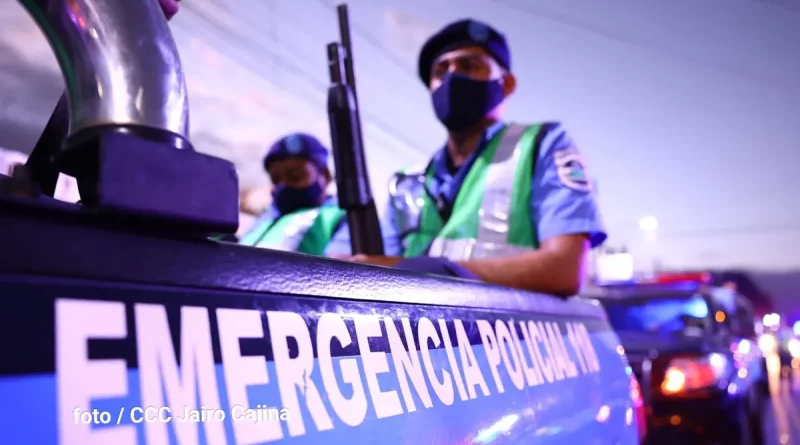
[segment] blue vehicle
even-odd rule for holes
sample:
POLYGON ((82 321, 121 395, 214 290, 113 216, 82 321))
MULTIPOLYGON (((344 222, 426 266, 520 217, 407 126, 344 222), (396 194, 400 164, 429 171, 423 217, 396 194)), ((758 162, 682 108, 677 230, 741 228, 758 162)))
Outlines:
POLYGON ((646 406, 648 427, 647 444, 692 443, 735 445, 763 443, 762 405, 767 394, 765 387, 767 380, 765 360, 758 347, 754 323, 755 317, 747 301, 731 290, 695 281, 677 281, 665 279, 660 282, 620 285, 605 287, 596 295, 606 310, 611 324, 619 335, 634 373, 641 385, 646 406))
POLYGON ((489 285, 218 242, 218 235, 236 231, 238 179, 231 163, 195 152, 188 140, 188 105, 178 54, 157 2, 106 0, 38 0, 23 3, 48 37, 60 60, 68 88, 22 173, 0 179, 0 358, 0 436, 3 444, 123 445, 206 444, 503 444, 639 444, 641 395, 603 310, 590 300, 533 294, 489 285), (82 203, 73 205, 51 199, 55 176, 66 172, 77 179, 82 203), (69 112, 68 127, 59 115, 69 112))

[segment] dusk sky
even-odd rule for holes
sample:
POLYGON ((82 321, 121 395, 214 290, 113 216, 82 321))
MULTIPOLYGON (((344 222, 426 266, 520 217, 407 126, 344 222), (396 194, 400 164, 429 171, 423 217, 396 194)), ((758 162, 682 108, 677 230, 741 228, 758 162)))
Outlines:
MULTIPOLYGON (((415 74, 417 50, 428 35, 452 20, 469 17, 485 20, 507 35, 519 88, 507 107, 508 119, 523 122, 561 120, 577 141, 596 180, 612 246, 628 245, 634 252, 642 249, 636 221, 647 214, 659 219, 659 238, 653 247, 664 264, 675 267, 743 267, 763 269, 800 269, 800 2, 789 0, 556 0, 354 0, 349 2, 354 30, 357 81, 374 192, 380 203, 385 203, 385 185, 390 173, 406 164, 424 162, 443 142, 444 132, 432 114, 429 95, 415 74)), ((303 129, 329 141, 325 103, 327 80, 325 44, 337 38, 336 17, 328 0, 186 0, 172 27, 181 51, 190 89, 193 141, 198 149, 234 160, 238 166, 244 187, 265 183, 259 160, 270 142, 285 133, 303 129)), ((38 30, 15 1, 0 14, 0 60, 12 56, 32 72, 45 72, 35 81, 0 72, 2 117, 28 131, 22 139, 0 134, 0 146, 20 150, 29 149, 48 116, 61 88, 54 60, 38 30)))

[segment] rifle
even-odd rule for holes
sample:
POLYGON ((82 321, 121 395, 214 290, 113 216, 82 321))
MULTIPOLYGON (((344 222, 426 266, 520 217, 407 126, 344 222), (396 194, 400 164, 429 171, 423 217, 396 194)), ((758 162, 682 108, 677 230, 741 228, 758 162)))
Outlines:
POLYGON ((384 250, 380 224, 368 177, 363 144, 363 140, 353 68, 353 54, 347 5, 341 3, 337 8, 341 44, 336 41, 327 45, 327 52, 331 85, 328 91, 327 106, 331 135, 339 206, 346 211, 353 254, 384 255, 384 250))

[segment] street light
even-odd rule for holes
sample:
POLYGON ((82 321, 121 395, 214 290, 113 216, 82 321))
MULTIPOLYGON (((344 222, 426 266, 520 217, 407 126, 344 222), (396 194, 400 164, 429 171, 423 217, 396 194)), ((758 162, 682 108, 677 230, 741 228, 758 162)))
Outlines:
POLYGON ((642 271, 646 276, 651 277, 655 274, 658 268, 657 252, 658 248, 657 243, 658 221, 656 217, 652 216, 644 216, 639 219, 639 228, 641 236, 642 248, 642 263, 644 267, 642 271))

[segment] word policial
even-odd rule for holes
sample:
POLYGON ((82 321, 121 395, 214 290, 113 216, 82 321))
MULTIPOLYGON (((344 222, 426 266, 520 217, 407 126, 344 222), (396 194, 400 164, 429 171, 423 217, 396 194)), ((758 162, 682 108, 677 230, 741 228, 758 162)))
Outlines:
MULTIPOLYGON (((282 408, 293 414, 283 422, 234 422, 231 427, 237 444, 256 444, 284 438, 283 423, 291 437, 305 435, 308 427, 321 431, 334 429, 334 416, 348 426, 358 426, 366 420, 370 403, 379 419, 431 408, 437 403, 446 406, 466 401, 600 372, 600 363, 586 327, 581 322, 566 322, 564 333, 556 322, 525 320, 478 320, 468 327, 477 326, 486 360, 481 367, 462 320, 419 318, 413 328, 410 319, 352 314, 355 335, 351 335, 343 315, 325 312, 315 319, 292 312, 267 311, 267 333, 262 322, 263 312, 257 310, 217 308, 215 312, 224 384, 219 383, 214 358, 209 308, 186 306, 180 308, 179 363, 176 357, 165 306, 154 304, 134 304, 135 336, 140 406, 166 406, 175 412, 200 406, 224 409, 256 406, 248 400, 248 388, 264 385, 277 385, 282 408), (272 349, 274 375, 270 375, 265 357, 242 354, 240 339, 263 339, 267 335, 272 349), (332 357, 334 341, 339 349, 357 345, 358 355, 332 357), (387 373, 397 376, 396 389, 388 389, 384 379, 380 385, 378 376, 387 373), (442 349, 446 357, 447 369, 431 357, 442 349), (374 341, 386 341, 390 353, 375 350, 374 341), (221 405, 220 389, 227 395, 227 407, 221 405), (300 398, 308 413, 307 419, 302 415, 300 398), (448 322, 454 327, 455 338, 451 338, 448 322)), ((137 434, 134 425, 122 425, 99 429, 74 421, 76 406, 88 411, 95 399, 128 397, 130 391, 127 365, 124 359, 88 359, 88 340, 127 338, 128 334, 125 303, 60 299, 56 301, 56 366, 59 408, 59 431, 61 443, 112 443, 116 445, 137 444, 137 434)), ((168 423, 144 422, 144 438, 148 444, 169 444, 168 423)), ((178 444, 196 444, 199 439, 198 423, 171 423, 178 444)), ((202 422, 206 442, 212 445, 227 443, 223 422, 202 422)))

